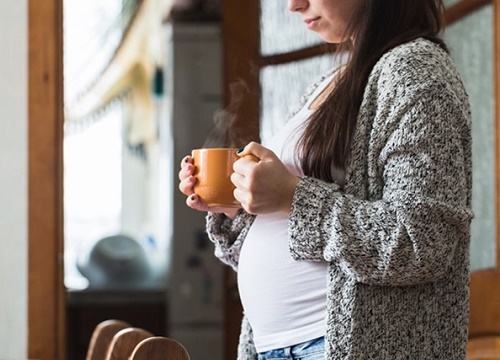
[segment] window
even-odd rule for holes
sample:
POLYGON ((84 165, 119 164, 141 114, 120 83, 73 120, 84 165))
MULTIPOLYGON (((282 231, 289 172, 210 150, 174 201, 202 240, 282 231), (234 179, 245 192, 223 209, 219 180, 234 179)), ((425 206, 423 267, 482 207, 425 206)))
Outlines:
MULTIPOLYGON (((82 289, 94 285, 78 269, 79 265, 84 266, 90 250, 99 241, 108 236, 124 235, 136 241, 145 255, 152 270, 147 280, 151 286, 163 285, 167 251, 168 187, 165 171, 168 165, 169 150, 165 143, 168 136, 160 122, 164 113, 162 97, 155 96, 148 82, 155 79, 144 78, 141 96, 134 92, 134 84, 117 91, 111 96, 98 97, 103 93, 110 94, 109 88, 114 89, 124 81, 99 86, 118 48, 124 44, 127 25, 138 8, 135 0, 89 0, 84 2, 64 1, 64 80, 66 109, 64 151, 65 284, 68 289, 82 289), (144 117, 146 112, 154 118, 151 122, 158 130, 146 141, 139 139, 131 142, 130 130, 133 122, 144 117), (146 99, 146 108, 137 109, 137 98, 142 105, 146 99)), ((118 248, 127 244, 118 242, 110 248, 118 254, 130 249, 118 248)))

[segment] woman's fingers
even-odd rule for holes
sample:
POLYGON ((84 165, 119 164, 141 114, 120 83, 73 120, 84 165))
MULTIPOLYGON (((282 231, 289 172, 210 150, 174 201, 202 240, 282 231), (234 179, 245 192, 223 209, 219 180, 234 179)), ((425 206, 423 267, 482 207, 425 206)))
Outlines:
POLYGON ((193 164, 193 160, 191 156, 186 156, 181 161, 180 168, 178 175, 180 181, 178 186, 180 191, 187 196, 186 201, 186 205, 192 209, 204 212, 210 211, 212 212, 223 213, 232 218, 236 215, 237 209, 229 208, 225 208, 209 207, 199 196, 194 193, 194 186, 197 180, 194 175, 195 169, 193 164))
POLYGON ((209 207, 195 194, 191 194, 191 195, 187 197, 186 202, 187 206, 191 208, 199 211, 203 211, 205 212, 209 210, 209 207))
POLYGON ((182 167, 179 171, 178 176, 180 181, 178 186, 180 191, 184 194, 188 196, 192 195, 194 192, 193 188, 196 182, 196 178, 194 176, 195 167, 192 163, 192 159, 189 155, 183 158, 180 165, 182 167))
POLYGON ((241 158, 235 162, 233 168, 235 172, 231 175, 231 180, 236 187, 234 193, 235 197, 242 205, 246 211, 253 214, 262 213, 269 213, 278 211, 283 212, 289 212, 294 191, 299 179, 293 175, 273 151, 257 143, 251 142, 246 147, 237 153, 241 158), (256 162, 248 159, 248 155, 252 155, 260 159, 256 162))
POLYGON ((181 180, 181 181, 185 178, 194 173, 194 166, 192 162, 192 158, 189 156, 185 156, 181 162, 180 166, 181 168, 179 172, 179 180, 181 180))
POLYGON ((195 210, 204 212, 223 213, 229 218, 234 219, 238 211, 238 208, 211 207, 209 207, 197 194, 193 194, 187 197, 186 202, 187 206, 195 210))
POLYGON ((239 156, 243 157, 247 156, 251 158, 257 159, 261 159, 267 155, 270 151, 267 148, 256 142, 250 142, 240 151, 238 153, 239 156))
POLYGON ((185 178, 179 182, 179 190, 184 194, 188 196, 192 195, 194 193, 194 189, 193 188, 196 182, 196 178, 192 175, 185 178))

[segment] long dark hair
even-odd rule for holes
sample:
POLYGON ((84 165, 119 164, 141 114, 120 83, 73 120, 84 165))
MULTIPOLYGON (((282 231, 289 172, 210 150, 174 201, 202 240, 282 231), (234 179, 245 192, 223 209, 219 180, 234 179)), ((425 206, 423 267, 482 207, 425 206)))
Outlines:
POLYGON ((305 125, 304 132, 298 144, 303 170, 306 175, 332 182, 332 165, 340 169, 346 169, 349 160, 351 144, 364 91, 369 76, 375 64, 385 52, 399 45, 420 37, 426 38, 438 44, 446 51, 446 47, 439 37, 444 24, 443 17, 444 6, 441 0, 362 0, 354 13, 347 31, 346 38, 356 39, 353 43, 347 42, 338 47, 343 51, 348 50, 350 55, 348 63, 339 76, 335 87, 305 125))

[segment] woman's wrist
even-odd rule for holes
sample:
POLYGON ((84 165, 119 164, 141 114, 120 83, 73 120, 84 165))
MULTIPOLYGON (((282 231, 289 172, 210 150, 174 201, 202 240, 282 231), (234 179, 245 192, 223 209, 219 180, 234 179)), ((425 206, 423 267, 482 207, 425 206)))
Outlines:
POLYGON ((291 211, 294 196, 297 186, 301 179, 299 177, 293 176, 290 180, 288 187, 287 186, 288 192, 287 190, 288 196, 286 197, 287 201, 284 205, 283 210, 285 213, 289 215, 291 211))

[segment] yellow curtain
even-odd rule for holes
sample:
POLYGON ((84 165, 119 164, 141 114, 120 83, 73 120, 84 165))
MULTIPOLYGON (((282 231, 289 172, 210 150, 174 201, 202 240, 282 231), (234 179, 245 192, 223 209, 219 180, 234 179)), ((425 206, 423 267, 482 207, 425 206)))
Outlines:
POLYGON ((156 116, 152 91, 152 85, 157 67, 165 64, 165 49, 166 41, 163 37, 162 25, 171 12, 174 0, 142 0, 135 13, 116 51, 102 73, 88 89, 78 96, 77 100, 66 106, 65 113, 66 128, 80 128, 84 125, 97 119, 102 115, 110 104, 117 100, 126 99, 129 110, 128 114, 130 123, 127 141, 132 145, 148 143, 154 139, 156 126, 155 121, 156 116))

